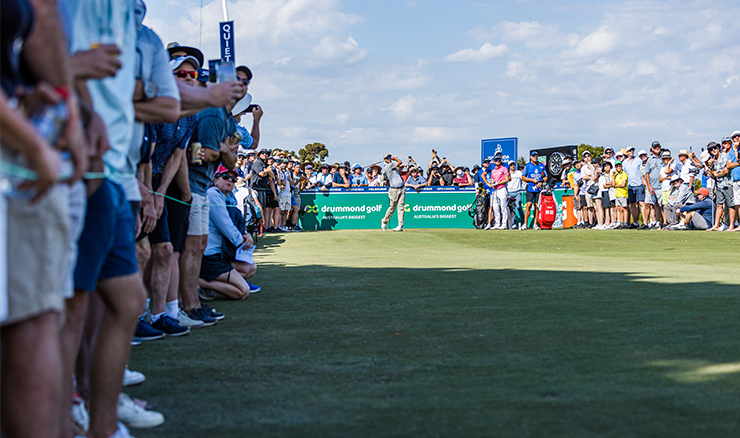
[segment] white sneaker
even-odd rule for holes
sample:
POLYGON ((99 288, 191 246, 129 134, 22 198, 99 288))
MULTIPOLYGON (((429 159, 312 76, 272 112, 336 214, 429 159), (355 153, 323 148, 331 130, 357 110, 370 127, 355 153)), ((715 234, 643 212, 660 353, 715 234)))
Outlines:
POLYGON ((118 425, 116 432, 109 438, 135 438, 130 435, 129 431, 126 427, 126 426, 119 422, 118 425))
POLYGON ((528 229, 526 225, 524 224, 522 224, 519 229, 520 230, 526 230, 528 229))
POLYGON ((381 223, 381 231, 386 231, 386 225, 385 223, 381 223))
MULTIPOLYGON (((132 399, 127 395, 122 392, 119 396, 117 411, 118 420, 132 428, 151 428, 159 426, 164 423, 164 416, 160 413, 153 411, 149 411, 134 403, 132 399)), ((125 437, 129 435, 121 435, 125 437)))
POLYGON ((194 320, 187 315, 182 309, 179 309, 177 320, 179 325, 184 326, 190 328, 199 328, 204 326, 203 322, 198 320, 194 320))
POLYGON ((75 395, 72 402, 71 409, 71 414, 74 422, 81 430, 81 432, 87 432, 89 429, 89 424, 90 418, 83 399, 76 395, 75 395))
POLYGON ((124 387, 137 385, 142 383, 145 381, 145 377, 143 373, 129 370, 127 366, 124 371, 123 382, 124 387))
POLYGON ((686 230, 689 228, 682 222, 680 222, 680 223, 674 226, 673 229, 680 230, 686 230))
POLYGON ((721 227, 720 226, 719 231, 725 231, 729 228, 726 223, 725 225, 724 222, 721 227))
POLYGON ((395 232, 399 232, 403 231, 402 225, 401 227, 400 225, 392 229, 395 232))
POLYGON ((491 229, 491 225, 490 224, 486 224, 486 227, 485 225, 484 230, 487 230, 491 229))

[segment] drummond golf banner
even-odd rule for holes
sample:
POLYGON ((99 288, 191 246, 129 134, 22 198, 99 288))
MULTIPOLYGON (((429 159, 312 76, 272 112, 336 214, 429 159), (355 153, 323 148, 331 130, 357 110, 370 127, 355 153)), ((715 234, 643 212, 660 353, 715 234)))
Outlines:
MULTIPOLYGON (((375 229, 380 227, 380 223, 389 205, 387 187, 372 187, 353 189, 331 189, 325 192, 320 190, 301 193, 301 204, 306 207, 301 219, 301 227, 307 230, 354 229, 375 229)), ((475 199, 475 190, 452 187, 435 187, 424 189, 419 193, 410 189, 406 190, 405 205, 404 228, 472 228, 472 220, 467 211, 475 199)), ((390 224, 396 225, 397 217, 395 213, 390 224)))

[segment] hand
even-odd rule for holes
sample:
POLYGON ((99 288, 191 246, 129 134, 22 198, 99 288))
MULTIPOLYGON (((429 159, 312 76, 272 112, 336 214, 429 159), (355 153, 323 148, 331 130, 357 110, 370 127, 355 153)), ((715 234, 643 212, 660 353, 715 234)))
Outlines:
POLYGON ((255 121, 259 121, 262 117, 263 115, 263 111, 259 105, 258 105, 253 109, 252 114, 253 116, 255 121))
POLYGON ((92 79, 102 79, 115 76, 122 65, 118 57, 121 53, 119 48, 113 44, 104 44, 89 50, 83 51, 79 51, 73 54, 70 64, 74 78, 83 80, 92 79))
POLYGON ((156 213, 156 217, 158 221, 160 219, 163 212, 164 204, 164 195, 163 197, 161 193, 156 192, 152 194, 154 206, 156 213))
MULTIPOLYGON (((147 234, 151 233, 154 229, 156 225, 157 221, 157 214, 156 209, 153 203, 149 202, 144 206, 142 211, 143 213, 141 228, 144 233, 147 234)), ((157 196, 158 199, 162 197, 157 196)))
POLYGON ((248 234, 243 234, 243 240, 242 245, 243 249, 247 249, 251 248, 254 244, 251 235, 247 233, 248 234))
POLYGON ((278 198, 277 194, 273 194, 273 197, 275 201, 279 201, 279 196, 278 198))
POLYGON ((136 79, 134 92, 133 99, 134 102, 139 102, 143 101, 147 98, 146 97, 144 93, 144 84, 142 80, 140 79, 136 79))
POLYGON ((215 107, 221 107, 236 104, 246 93, 241 85, 234 81, 229 81, 212 86, 208 89, 210 101, 210 106, 215 107))
POLYGON ((60 153, 50 147, 44 142, 38 153, 26 155, 27 162, 29 169, 36 173, 36 178, 34 181, 28 180, 19 185, 20 191, 31 190, 36 191, 30 202, 34 203, 41 199, 56 182, 60 168, 61 162, 60 153))

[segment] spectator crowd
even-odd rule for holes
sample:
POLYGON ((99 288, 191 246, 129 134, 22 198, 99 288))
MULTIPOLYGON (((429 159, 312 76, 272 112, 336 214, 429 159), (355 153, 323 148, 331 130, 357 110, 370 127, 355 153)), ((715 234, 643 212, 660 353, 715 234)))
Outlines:
MULTIPOLYGON (((254 236, 267 232, 300 231, 301 191, 341 188, 389 186, 389 205, 380 227, 385 230, 395 210, 399 211, 397 231, 402 231, 405 191, 435 186, 476 187, 490 199, 488 229, 527 228, 530 217, 536 217, 539 195, 547 188, 548 176, 535 151, 524 166, 504 162, 499 154, 471 168, 453 164, 433 150, 427 167, 386 153, 381 162, 367 166, 345 162, 318 166, 259 146, 262 108, 252 103, 248 90, 253 75, 248 67, 217 63, 206 68, 201 50, 171 42, 166 48, 157 35, 142 23, 147 10, 143 1, 85 0, 2 0, 0 127, 2 170, 0 177, 0 283, 2 435, 10 437, 85 436, 100 438, 130 436, 127 427, 146 428, 163 424, 164 416, 122 393, 122 387, 142 383, 146 376, 127 368, 131 346, 158 339, 179 337, 223 321, 225 316, 207 304, 218 296, 239 301, 262 290, 249 281, 256 273, 254 236)), ((587 152, 578 160, 566 160, 562 181, 573 190, 580 228, 735 229, 740 203, 739 130, 698 155, 682 150, 675 158, 656 141, 645 151, 607 149, 598 161, 587 152)))

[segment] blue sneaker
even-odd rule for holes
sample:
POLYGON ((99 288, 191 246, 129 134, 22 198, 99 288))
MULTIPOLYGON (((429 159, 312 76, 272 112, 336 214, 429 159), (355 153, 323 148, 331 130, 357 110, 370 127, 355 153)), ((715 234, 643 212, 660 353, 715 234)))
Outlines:
POLYGON ((247 281, 247 283, 249 287, 249 293, 252 294, 257 293, 261 291, 261 287, 257 286, 252 284, 247 281))
POLYGON ((142 341, 162 339, 166 336, 163 331, 154 328, 141 317, 138 322, 134 336, 141 339, 142 341))
POLYGON ((204 326, 211 326, 217 323, 217 319, 208 316, 202 307, 198 308, 194 308, 189 312, 187 312, 188 317, 194 320, 202 321, 204 326))
POLYGON ((215 309, 211 308, 205 304, 202 304, 202 308, 206 315, 217 320, 221 320, 225 317, 225 313, 216 312, 215 309))
POLYGON ((189 334, 190 331, 188 327, 184 327, 178 324, 178 321, 172 318, 165 313, 152 323, 152 327, 163 332, 166 336, 170 336, 174 337, 181 336, 189 334))
POLYGON ((142 340, 140 338, 134 337, 133 337, 131 342, 131 346, 137 346, 142 344, 142 340))

